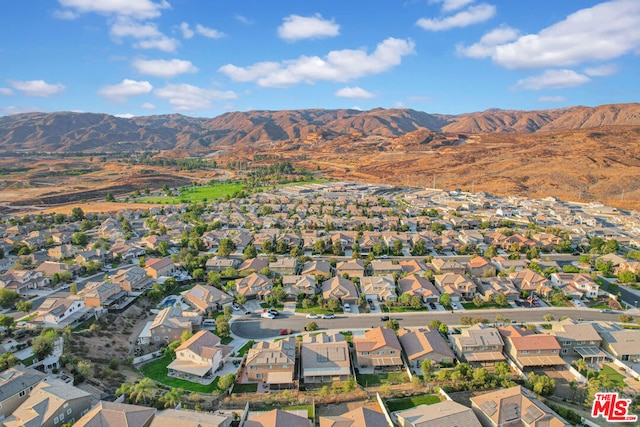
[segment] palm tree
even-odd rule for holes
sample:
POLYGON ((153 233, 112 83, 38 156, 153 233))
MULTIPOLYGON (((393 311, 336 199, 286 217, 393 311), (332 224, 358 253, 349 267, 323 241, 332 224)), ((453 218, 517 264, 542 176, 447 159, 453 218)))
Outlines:
POLYGON ((124 383, 115 391, 116 396, 124 395, 127 399, 130 395, 132 391, 132 385, 125 383, 124 383))
POLYGON ((164 408, 174 408, 181 402, 183 395, 183 391, 175 388, 171 388, 171 390, 164 393, 160 399, 164 406, 164 408))
POLYGON ((588 368, 588 364, 584 359, 580 359, 576 362, 576 366, 579 372, 582 372, 587 370, 588 368))
POLYGON ((135 397, 134 398, 135 403, 139 403, 141 399, 146 404, 148 398, 153 398, 155 385, 154 381, 149 378, 144 378, 139 382, 135 384, 132 388, 131 397, 135 397))

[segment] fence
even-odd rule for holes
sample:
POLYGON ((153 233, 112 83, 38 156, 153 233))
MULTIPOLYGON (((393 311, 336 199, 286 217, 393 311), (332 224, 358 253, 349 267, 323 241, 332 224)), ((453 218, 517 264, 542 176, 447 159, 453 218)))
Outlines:
POLYGON ((160 358, 164 356, 164 352, 162 351, 155 351, 155 352, 140 356, 133 359, 132 363, 133 365, 137 365, 148 361, 160 358))

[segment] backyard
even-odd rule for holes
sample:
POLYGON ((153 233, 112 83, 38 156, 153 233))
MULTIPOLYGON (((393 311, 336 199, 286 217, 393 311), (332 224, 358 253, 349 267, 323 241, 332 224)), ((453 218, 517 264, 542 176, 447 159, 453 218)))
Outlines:
POLYGON ((625 376, 617 371, 610 365, 605 364, 602 368, 598 373, 598 377, 605 375, 619 387, 622 388, 625 386, 625 376))
POLYGON ((408 376, 406 372, 402 371, 403 372, 394 372, 375 374, 361 374, 357 373, 357 380, 359 384, 365 387, 378 386, 385 383, 392 384, 401 384, 409 382, 408 376))
POLYGON ((387 408, 392 412, 409 409, 421 405, 432 405, 441 402, 441 398, 437 395, 420 395, 397 399, 391 399, 386 401, 387 408))
POLYGON ((177 388, 190 391, 204 393, 212 393, 220 390, 217 385, 220 377, 216 377, 212 383, 208 385, 199 384, 180 379, 168 377, 167 373, 168 373, 167 367, 173 360, 169 357, 165 356, 165 357, 152 361, 142 366, 140 370, 144 376, 166 385, 177 388))

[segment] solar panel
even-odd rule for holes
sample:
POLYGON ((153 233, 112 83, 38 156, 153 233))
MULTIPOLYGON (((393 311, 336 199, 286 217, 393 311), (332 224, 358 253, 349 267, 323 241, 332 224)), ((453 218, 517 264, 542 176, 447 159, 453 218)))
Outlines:
POLYGON ((511 404, 504 405, 502 409, 502 411, 503 417, 505 421, 512 421, 520 418, 520 414, 519 407, 518 405, 514 403, 509 403, 511 404))
POLYGON ((497 406, 496 402, 492 401, 487 401, 482 404, 481 407, 483 411, 484 412, 489 416, 493 416, 497 410, 497 406))
POLYGON ((524 415, 523 416, 523 420, 528 424, 530 424, 535 420, 539 418, 544 414, 540 409, 535 406, 529 406, 526 410, 524 415))

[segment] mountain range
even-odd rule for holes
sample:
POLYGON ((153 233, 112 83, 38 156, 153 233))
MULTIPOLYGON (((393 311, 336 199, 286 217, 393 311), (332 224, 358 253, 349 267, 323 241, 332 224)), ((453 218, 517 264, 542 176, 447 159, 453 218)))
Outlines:
POLYGON ((456 115, 432 114, 410 109, 375 109, 367 111, 348 109, 327 110, 323 109, 229 112, 213 118, 197 118, 176 114, 124 118, 104 114, 71 112, 29 113, 0 117, 0 151, 71 152, 96 152, 134 150, 186 150, 190 152, 210 152, 231 147, 237 149, 267 142, 273 143, 344 140, 352 141, 354 137, 401 138, 414 132, 432 132, 448 134, 535 133, 551 131, 578 130, 607 126, 640 125, 640 103, 631 103, 530 111, 519 111, 492 109, 481 112, 456 115))

